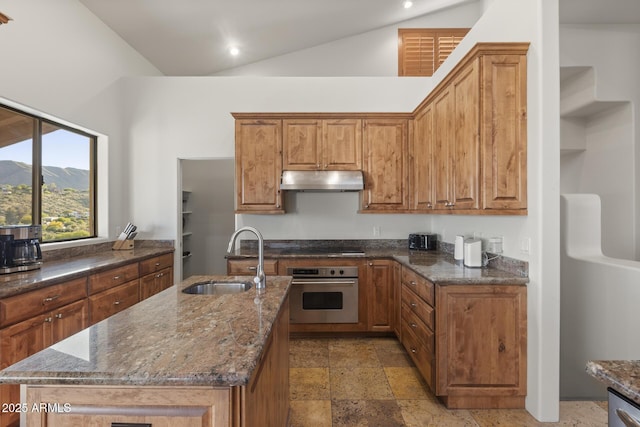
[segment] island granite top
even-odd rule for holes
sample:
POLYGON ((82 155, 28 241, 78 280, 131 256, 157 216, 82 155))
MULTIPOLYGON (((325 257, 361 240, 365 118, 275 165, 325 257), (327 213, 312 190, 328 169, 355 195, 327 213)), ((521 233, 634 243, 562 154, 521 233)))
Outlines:
POLYGON ((267 277, 266 290, 258 293, 254 286, 244 293, 223 295, 189 295, 180 291, 186 287, 199 281, 227 279, 244 281, 251 278, 228 276, 193 276, 188 279, 1 371, 0 383, 151 386, 231 386, 246 385, 258 363, 274 322, 287 296, 291 278, 286 276, 267 277))
POLYGON ((598 360, 596 361, 588 361, 586 369, 589 374, 623 395, 640 405, 640 360, 598 360))

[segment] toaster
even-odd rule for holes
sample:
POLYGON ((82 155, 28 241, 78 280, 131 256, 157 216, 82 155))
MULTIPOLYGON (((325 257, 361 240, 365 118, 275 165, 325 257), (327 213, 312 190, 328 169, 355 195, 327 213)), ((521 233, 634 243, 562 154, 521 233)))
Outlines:
POLYGON ((435 234, 424 232, 414 233, 409 234, 408 243, 409 250, 421 250, 419 251, 436 250, 437 248, 437 235, 435 234))

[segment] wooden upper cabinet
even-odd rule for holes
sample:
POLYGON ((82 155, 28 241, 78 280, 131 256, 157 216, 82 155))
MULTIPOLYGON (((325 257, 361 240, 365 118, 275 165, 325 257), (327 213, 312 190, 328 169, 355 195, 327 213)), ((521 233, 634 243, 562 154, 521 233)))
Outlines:
POLYGON ((453 117, 454 109, 452 92, 451 87, 447 87, 433 100, 433 198, 436 209, 446 209, 452 207, 453 200, 451 188, 452 178, 452 157, 451 152, 452 146, 451 142, 454 138, 455 132, 453 117))
POLYGON ((364 121, 363 128, 363 141, 365 188, 362 194, 362 204, 361 208, 363 212, 386 211, 400 211, 408 209, 408 193, 407 148, 407 127, 408 121, 404 119, 373 119, 364 121))
POLYGON ((288 119, 283 121, 283 170, 313 170, 322 169, 322 121, 314 119, 288 119))
POLYGON ((413 136, 410 140, 411 145, 409 149, 410 157, 411 162, 409 166, 411 172, 409 188, 410 188, 410 202, 412 210, 430 210, 434 208, 433 195, 433 109, 431 104, 428 104, 418 112, 413 122, 414 127, 413 136))
POLYGON ((487 55, 482 58, 483 74, 482 78, 483 98, 483 105, 488 106, 482 109, 482 135, 483 181, 482 185, 483 205, 484 209, 527 209, 527 142, 526 55, 487 55))
POLYGON ((283 120, 283 170, 362 170, 362 123, 360 119, 312 119, 289 119, 283 120))
POLYGON ((455 209, 477 209, 479 204, 480 157, 479 122, 480 109, 479 96, 479 71, 478 60, 475 60, 457 76, 452 83, 453 97, 453 108, 454 114, 453 123, 455 131, 451 153, 452 175, 451 173, 452 182, 450 186, 452 206, 455 209))
POLYGON ((259 212, 264 213, 284 213, 280 188, 280 182, 282 170, 282 120, 262 120, 240 119, 235 122, 236 187, 237 195, 236 212, 241 213, 259 212))

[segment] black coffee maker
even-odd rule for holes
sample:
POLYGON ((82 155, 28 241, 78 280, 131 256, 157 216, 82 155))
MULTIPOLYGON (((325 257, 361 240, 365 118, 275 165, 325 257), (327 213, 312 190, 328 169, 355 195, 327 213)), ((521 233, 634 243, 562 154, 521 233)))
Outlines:
POLYGON ((41 234, 41 226, 37 225, 24 226, 20 225, 0 226, 0 274, 11 273, 21 271, 26 271, 40 268, 42 261, 42 255, 39 241, 41 234))

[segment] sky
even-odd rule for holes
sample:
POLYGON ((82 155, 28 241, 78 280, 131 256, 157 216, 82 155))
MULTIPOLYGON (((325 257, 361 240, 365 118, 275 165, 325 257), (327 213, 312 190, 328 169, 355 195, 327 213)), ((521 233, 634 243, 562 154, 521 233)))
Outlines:
MULTIPOLYGON (((89 152, 90 148, 87 137, 63 130, 59 130, 43 135, 43 166, 55 166, 64 168, 69 167, 87 170, 89 169, 89 152)), ((0 148, 0 160, 12 160, 32 164, 31 140, 0 148)))

